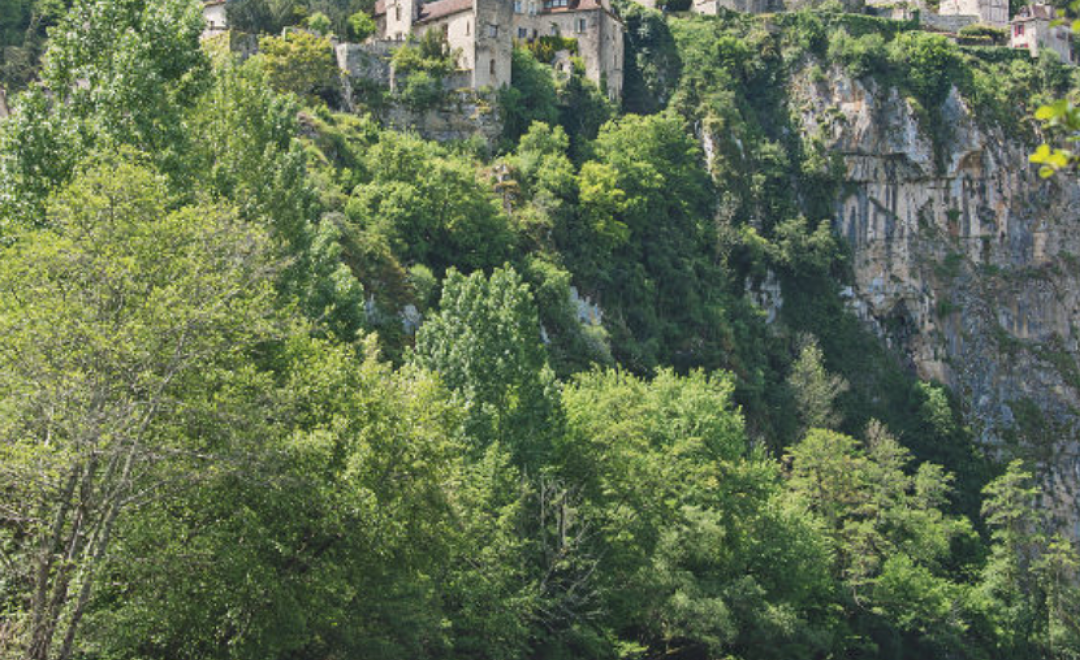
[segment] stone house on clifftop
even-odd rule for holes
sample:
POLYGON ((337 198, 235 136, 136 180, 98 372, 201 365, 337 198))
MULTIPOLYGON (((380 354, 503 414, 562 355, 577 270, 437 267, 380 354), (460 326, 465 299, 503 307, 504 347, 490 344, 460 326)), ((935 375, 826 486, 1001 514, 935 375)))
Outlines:
POLYGON ((937 13, 944 16, 971 16, 974 23, 996 27, 1006 27, 1009 22, 1009 5, 1008 0, 942 0, 937 13))
POLYGON ((471 88, 491 87, 496 89, 510 84, 513 41, 529 42, 549 35, 576 39, 578 54, 584 65, 586 77, 600 85, 612 99, 620 98, 623 84, 623 24, 610 7, 610 0, 436 0, 429 2, 414 0, 378 0, 375 10, 378 40, 403 41, 431 30, 442 31, 452 51, 459 52, 458 68, 468 73, 471 88))
POLYGON ((228 30, 228 25, 226 9, 226 0, 204 0, 203 5, 203 13, 205 25, 202 37, 207 38, 228 30))
POLYGON ((1070 63, 1074 61, 1072 52, 1073 36, 1069 25, 1053 25, 1056 15, 1054 7, 1050 5, 1038 4, 1023 6, 1011 21, 1010 44, 1013 48, 1027 49, 1034 58, 1042 48, 1049 49, 1056 53, 1064 62, 1070 63))

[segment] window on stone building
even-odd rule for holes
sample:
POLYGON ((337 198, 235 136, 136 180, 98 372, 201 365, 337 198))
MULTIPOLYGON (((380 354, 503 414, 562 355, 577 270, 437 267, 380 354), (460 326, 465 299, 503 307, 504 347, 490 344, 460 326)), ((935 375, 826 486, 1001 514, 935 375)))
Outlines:
POLYGON ((491 38, 497 38, 498 34, 498 26, 490 23, 487 27, 487 36, 491 38))
POLYGON ((465 35, 468 36, 471 34, 471 22, 467 21, 465 24, 465 35))
POLYGON ((489 72, 492 77, 494 77, 496 73, 496 61, 493 57, 489 63, 489 72))
POLYGON ((524 4, 523 0, 514 0, 514 11, 517 15, 523 13, 524 8, 524 4))
POLYGON ((587 20, 583 18, 578 18, 576 21, 576 30, 578 33, 582 33, 586 32, 587 24, 587 20))
POLYGON ((557 24, 552 23, 550 27, 550 32, 551 36, 559 36, 559 29, 557 24))
POLYGON ((402 7, 399 6, 395 7, 395 17, 397 21, 401 21, 401 8, 402 7))
POLYGON ((1023 36, 1024 34, 1024 24, 1021 23, 1016 25, 1014 30, 1015 36, 1023 36))
POLYGON ((528 28, 519 27, 517 33, 518 39, 527 39, 528 35, 528 28))
POLYGON ((448 23, 442 25, 442 31, 444 39, 448 39, 449 31, 449 24, 448 23))

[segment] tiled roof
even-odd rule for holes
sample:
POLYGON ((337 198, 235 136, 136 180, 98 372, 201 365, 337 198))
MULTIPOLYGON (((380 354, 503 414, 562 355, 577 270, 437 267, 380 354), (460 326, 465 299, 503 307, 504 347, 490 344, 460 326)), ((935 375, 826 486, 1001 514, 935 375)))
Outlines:
POLYGON ((554 7, 541 10, 541 14, 567 13, 589 11, 603 11, 621 23, 621 21, 611 9, 609 0, 569 0, 568 6, 564 7, 554 7))
POLYGON ((473 5, 473 0, 438 0, 420 5, 420 15, 416 22, 424 22, 433 20, 471 9, 473 5))
MULTIPOLYGON (((460 12, 472 9, 473 0, 433 0, 435 1, 420 4, 420 14, 416 22, 425 22, 434 20, 460 12)), ((543 13, 603 10, 612 13, 607 0, 570 0, 569 6, 553 10, 544 10, 543 13)), ((377 0, 374 6, 373 15, 380 16, 386 14, 386 0, 377 0)))
POLYGON ((1022 7, 1012 22, 1025 22, 1033 19, 1046 20, 1053 20, 1055 17, 1055 10, 1053 6, 1049 5, 1031 5, 1022 7))
POLYGON ((578 0, 576 3, 571 0, 570 9, 578 11, 599 10, 604 10, 608 9, 605 3, 600 0, 578 0))
MULTIPOLYGON (((468 10, 472 8, 472 0, 436 0, 433 2, 429 2, 420 4, 420 14, 416 22, 421 22, 434 20, 463 11, 468 10)), ((373 14, 377 17, 386 13, 386 0, 377 0, 374 7, 373 14)))

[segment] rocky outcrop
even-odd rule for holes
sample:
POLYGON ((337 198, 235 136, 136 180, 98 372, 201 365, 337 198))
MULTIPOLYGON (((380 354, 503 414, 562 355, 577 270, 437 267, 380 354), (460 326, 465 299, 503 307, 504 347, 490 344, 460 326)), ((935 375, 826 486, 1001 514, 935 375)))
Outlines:
POLYGON ((392 82, 392 73, 391 58, 394 49, 401 46, 400 42, 374 41, 369 43, 360 44, 352 43, 340 43, 335 48, 335 58, 339 69, 342 73, 343 84, 346 89, 346 99, 350 98, 349 91, 355 83, 363 86, 374 85, 389 88, 392 82))
POLYGON ((418 110, 400 102, 394 102, 379 114, 386 125, 400 131, 412 131, 425 138, 442 142, 464 140, 479 137, 489 145, 494 145, 502 134, 503 126, 493 96, 468 90, 447 93, 446 99, 436 107, 418 110))
POLYGON ((835 68, 826 77, 795 76, 792 107, 802 107, 802 129, 842 156, 845 167, 844 193, 837 205, 834 227, 853 247, 855 282, 847 297, 852 308, 877 334, 907 359, 920 377, 944 382, 962 397, 969 422, 986 445, 1002 456, 1023 455, 1037 462, 1052 500, 1044 503, 1071 532, 1080 534, 1080 369, 1077 365, 1080 292, 1080 187, 1075 179, 1041 180, 1026 160, 1032 146, 994 126, 983 125, 953 89, 933 129, 921 123, 910 103, 894 90, 851 79, 835 68))
POLYGON ((342 43, 334 48, 337 64, 342 73, 343 103, 349 112, 372 111, 386 126, 402 131, 412 131, 427 139, 443 142, 480 138, 492 146, 502 134, 502 123, 497 111, 494 95, 470 89, 469 71, 458 71, 437 81, 441 96, 437 103, 421 107, 408 103, 399 93, 408 86, 408 76, 395 71, 392 65, 393 52, 403 44, 393 41, 371 41, 363 44, 342 43))

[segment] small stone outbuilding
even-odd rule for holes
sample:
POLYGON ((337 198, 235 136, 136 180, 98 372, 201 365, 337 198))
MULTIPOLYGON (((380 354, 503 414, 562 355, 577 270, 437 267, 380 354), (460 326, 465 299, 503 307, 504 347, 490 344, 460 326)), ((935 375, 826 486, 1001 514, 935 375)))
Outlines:
POLYGON ((944 16, 969 16, 973 18, 972 23, 976 23, 989 26, 1003 28, 1009 26, 1009 5, 1008 0, 942 0, 939 7, 938 14, 944 16))
POLYGON ((202 38, 208 38, 222 33, 228 30, 228 25, 226 9, 226 0, 204 0, 203 7, 203 16, 205 21, 205 25, 202 38))
POLYGON ((1054 52, 1065 62, 1074 63, 1073 48, 1073 36, 1069 25, 1052 25, 1056 18, 1056 12, 1054 6, 1043 4, 1023 6, 1011 21, 1010 36, 1010 47, 1027 49, 1032 57, 1036 57, 1042 49, 1048 49, 1054 52))

